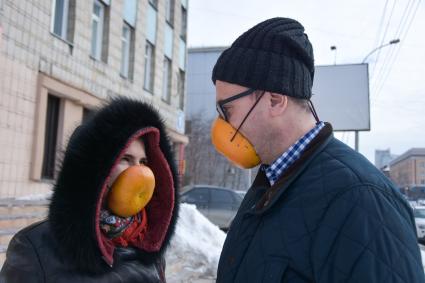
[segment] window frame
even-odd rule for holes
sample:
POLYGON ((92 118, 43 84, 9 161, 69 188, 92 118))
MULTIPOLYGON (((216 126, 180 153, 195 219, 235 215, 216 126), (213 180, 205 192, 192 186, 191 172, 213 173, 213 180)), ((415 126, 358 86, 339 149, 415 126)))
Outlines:
POLYGON ((55 35, 64 40, 68 41, 68 32, 69 18, 69 14, 70 0, 56 0, 52 0, 52 7, 51 28, 51 32, 55 35), (61 22, 61 28, 60 33, 59 35, 56 31, 56 17, 57 13, 56 9, 57 3, 58 1, 62 1, 63 3, 63 10, 61 11, 62 15, 61 22))
POLYGON ((175 1, 173 0, 165 0, 165 18, 167 23, 172 27, 174 26, 174 9, 175 1))
POLYGON ((53 94, 48 93, 46 110, 45 117, 45 125, 44 148, 42 164, 41 179, 47 181, 51 181, 55 179, 57 172, 56 173, 57 163, 58 137, 59 129, 59 121, 61 113, 61 99, 53 94))
POLYGON ((91 57, 97 60, 102 60, 102 50, 104 37, 105 12, 106 8, 103 2, 98 0, 94 0, 93 3, 93 8, 91 20, 91 30, 92 34, 91 41, 91 48, 90 52, 91 57), (96 19, 97 20, 98 26, 96 38, 97 45, 96 47, 95 54, 93 54, 93 35, 94 31, 93 27, 93 23, 96 19), (100 8, 100 16, 95 15, 94 9, 97 4, 100 8))
POLYGON ((177 87, 179 99, 179 108, 180 110, 184 110, 184 106, 185 90, 186 72, 180 69, 179 70, 177 74, 178 74, 178 87, 177 87))
POLYGON ((196 194, 200 195, 203 194, 206 196, 205 203, 202 202, 202 204, 204 204, 207 206, 209 206, 211 200, 211 196, 209 188, 197 187, 187 192, 182 195, 182 201, 188 202, 187 198, 192 198, 188 201, 191 202, 197 202, 201 200, 202 199, 194 198, 193 199, 193 195, 196 194))
POLYGON ((234 197, 232 193, 228 191, 220 189, 215 189, 215 188, 210 190, 210 203, 231 204, 233 205, 235 201, 234 197), (217 198, 213 199, 215 198, 212 196, 217 196, 221 194, 223 196, 227 195, 228 196, 223 199, 217 198), (223 201, 224 200, 226 201, 223 201))
POLYGON ((187 10, 182 4, 181 7, 181 14, 180 31, 180 37, 185 41, 186 41, 187 35, 187 10))
POLYGON ((120 75, 126 79, 130 77, 130 54, 131 50, 132 34, 132 28, 129 24, 124 21, 123 20, 123 25, 121 37, 121 58, 120 71, 120 75), (128 31, 128 37, 124 36, 124 30, 127 29, 128 31), (125 42, 126 44, 125 49, 124 46, 125 42))
POLYGON ((145 58, 144 73, 144 86, 143 86, 145 90, 151 93, 153 93, 154 78, 155 64, 155 46, 147 40, 146 39, 145 50, 145 55, 144 60, 145 58))
POLYGON ((158 6, 158 0, 148 0, 148 3, 153 6, 156 10, 158 6))
POLYGON ((163 63, 163 75, 162 82, 163 80, 161 99, 165 102, 169 104, 170 104, 171 100, 171 94, 172 74, 172 60, 170 59, 166 56, 164 56, 163 63))

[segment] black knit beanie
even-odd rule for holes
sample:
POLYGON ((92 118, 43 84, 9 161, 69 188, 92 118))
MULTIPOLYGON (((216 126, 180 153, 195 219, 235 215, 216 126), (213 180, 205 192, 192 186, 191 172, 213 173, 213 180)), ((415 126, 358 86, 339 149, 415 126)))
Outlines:
POLYGON ((286 18, 272 18, 256 25, 244 33, 227 49, 220 55, 213 69, 212 78, 214 84, 218 80, 236 84, 255 89, 268 91, 287 95, 298 98, 309 99, 311 95, 314 73, 314 59, 312 46, 307 36, 304 32, 304 27, 298 22, 292 19, 286 18))

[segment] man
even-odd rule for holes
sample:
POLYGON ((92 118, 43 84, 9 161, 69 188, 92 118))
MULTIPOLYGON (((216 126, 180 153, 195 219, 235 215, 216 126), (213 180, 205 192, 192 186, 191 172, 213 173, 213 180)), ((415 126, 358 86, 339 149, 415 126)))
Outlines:
POLYGON ((295 20, 284 18, 273 18, 258 24, 240 36, 219 58, 213 70, 212 79, 216 87, 217 109, 220 115, 212 127, 212 140, 217 149, 237 165, 247 168, 262 164, 253 184, 248 192, 228 233, 219 263, 217 282, 392 282, 425 282, 421 258, 417 242, 414 221, 410 207, 391 182, 361 155, 333 137, 331 124, 320 121, 310 101, 314 72, 313 50, 302 25, 295 20))

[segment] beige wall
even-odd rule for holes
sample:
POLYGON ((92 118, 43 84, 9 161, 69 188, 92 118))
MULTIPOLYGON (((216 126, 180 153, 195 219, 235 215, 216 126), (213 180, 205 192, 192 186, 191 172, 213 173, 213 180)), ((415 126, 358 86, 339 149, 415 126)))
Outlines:
POLYGON ((421 185, 425 185, 425 157, 417 157, 415 160, 415 170, 416 184, 421 185))
POLYGON ((390 166, 391 167, 390 176, 398 186, 403 187, 419 185, 425 185, 425 157, 415 156, 410 157, 390 166))
POLYGON ((49 188, 49 184, 38 182, 30 182, 30 174, 32 166, 32 147, 34 140, 34 123, 36 112, 36 103, 37 73, 29 69, 24 65, 8 58, 1 54, 0 57, 0 118, 0 197, 10 197, 23 195, 27 192, 31 192, 31 194, 45 193, 49 188))
POLYGON ((391 168, 390 175, 393 180, 399 187, 403 187, 410 186, 414 183, 413 180, 413 173, 412 175, 413 169, 413 164, 411 159, 409 158, 391 166, 391 168))
POLYGON ((172 64, 173 74, 171 102, 167 104, 161 100, 162 84, 162 71, 165 17, 164 1, 159 0, 157 19, 157 34, 154 88, 153 95, 143 90, 144 65, 147 0, 139 0, 137 15, 137 25, 135 29, 135 63, 134 80, 130 81, 120 76, 122 16, 122 1, 111 1, 110 15, 108 63, 94 60, 90 56, 90 49, 92 1, 77 1, 74 39, 72 45, 50 33, 51 27, 52 0, 38 1, 0 1, 0 8, 0 194, 0 198, 15 197, 31 194, 47 193, 52 185, 39 179, 43 152, 46 101, 48 92, 61 98, 61 117, 59 123, 58 144, 64 145, 71 131, 81 120, 83 107, 92 107, 110 96, 121 95, 141 98, 154 104, 165 118, 166 123, 176 142, 187 143, 187 137, 180 132, 176 125, 181 112, 178 108, 180 99, 177 95, 177 83, 180 24, 180 0, 175 1, 174 47, 172 64))

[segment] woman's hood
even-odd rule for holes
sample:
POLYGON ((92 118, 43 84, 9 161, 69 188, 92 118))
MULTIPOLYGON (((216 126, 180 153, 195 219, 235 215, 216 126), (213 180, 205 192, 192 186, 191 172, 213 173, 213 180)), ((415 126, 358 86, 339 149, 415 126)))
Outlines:
POLYGON ((112 266, 114 262, 114 246, 111 241, 102 234, 99 228, 99 216, 102 205, 107 195, 107 186, 111 173, 122 155, 131 142, 138 138, 142 137, 146 145, 146 152, 150 168, 154 172, 156 183, 154 194, 146 209, 148 217, 149 226, 143 241, 136 249, 137 257, 147 263, 152 263, 158 260, 165 250, 174 231, 177 215, 178 205, 176 184, 178 180, 171 148, 171 143, 167 136, 164 125, 157 111, 151 106, 142 102, 126 98, 119 98, 113 100, 106 106, 98 111, 74 131, 67 146, 57 181, 54 187, 49 213, 51 227, 61 247, 62 256, 80 269, 95 272, 102 270, 108 265, 112 266))

